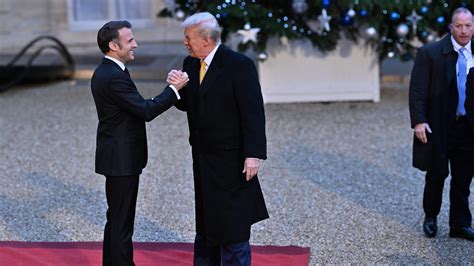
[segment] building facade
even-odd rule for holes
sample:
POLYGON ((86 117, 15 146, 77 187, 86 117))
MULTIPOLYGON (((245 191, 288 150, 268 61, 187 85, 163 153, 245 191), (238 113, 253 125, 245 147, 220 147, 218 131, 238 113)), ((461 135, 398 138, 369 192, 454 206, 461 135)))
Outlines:
POLYGON ((165 4, 165 0, 0 0, 0 53, 12 53, 18 50, 36 37, 42 35, 53 35, 65 43, 72 53, 86 53, 92 50, 97 51, 96 38, 97 31, 107 20, 126 19, 132 22, 135 36, 139 43, 152 45, 181 44, 182 38, 182 29, 180 29, 180 22, 174 19, 156 17, 165 4))
MULTIPOLYGON (((182 60, 187 53, 182 43, 183 31, 180 27, 180 21, 172 18, 160 18, 156 16, 171 0, 0 0, 0 53, 13 55, 30 41, 41 35, 52 35, 63 41, 75 58, 82 58, 86 55, 94 58, 92 65, 96 65, 101 55, 96 43, 97 30, 108 20, 126 19, 132 22, 134 35, 140 46, 136 51, 137 57, 134 63, 143 65, 143 75, 139 76, 140 72, 135 72, 133 77, 144 78, 165 79, 168 69, 180 68, 182 60)), ((334 101, 367 100, 376 102, 380 100, 379 69, 376 53, 362 46, 344 45, 329 54, 322 54, 310 45, 294 43, 285 48, 277 44, 268 47, 269 58, 264 62, 258 63, 263 94, 266 102, 334 101), (344 79, 337 77, 340 72, 347 73, 344 79), (300 84, 295 84, 295 74, 303 78, 299 78, 300 84), (354 71, 352 65, 357 65, 359 71, 354 71)), ((81 77, 90 78, 93 69, 88 69, 81 77)))

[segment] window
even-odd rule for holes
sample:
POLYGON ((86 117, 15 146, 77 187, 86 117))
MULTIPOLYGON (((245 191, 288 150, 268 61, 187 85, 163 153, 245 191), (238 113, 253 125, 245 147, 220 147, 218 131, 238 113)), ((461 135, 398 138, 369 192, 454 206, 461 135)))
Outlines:
POLYGON ((70 24, 73 29, 96 29, 108 21, 113 20, 125 19, 130 21, 134 27, 143 27, 151 23, 153 18, 156 16, 153 11, 151 0, 68 0, 69 16, 69 20, 70 24))

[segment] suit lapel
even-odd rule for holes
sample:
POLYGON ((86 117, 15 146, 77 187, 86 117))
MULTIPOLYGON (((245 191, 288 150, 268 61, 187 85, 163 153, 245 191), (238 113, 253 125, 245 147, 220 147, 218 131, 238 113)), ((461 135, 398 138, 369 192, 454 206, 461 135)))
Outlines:
POLYGON ((223 60, 222 59, 224 53, 224 49, 223 45, 220 45, 216 52, 212 61, 201 84, 200 83, 199 94, 201 98, 205 95, 216 79, 221 74, 223 66, 222 65, 223 60))

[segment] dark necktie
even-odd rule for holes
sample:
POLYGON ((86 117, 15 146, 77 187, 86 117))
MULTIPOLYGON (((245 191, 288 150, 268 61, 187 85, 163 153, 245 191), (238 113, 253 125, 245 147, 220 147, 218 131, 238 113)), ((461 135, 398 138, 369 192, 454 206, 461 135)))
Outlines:
POLYGON ((457 64, 458 70, 458 80, 457 78, 458 84, 458 98, 457 115, 465 115, 466 113, 464 105, 466 96, 465 95, 466 86, 467 70, 467 59, 464 53, 467 49, 463 47, 463 48, 459 49, 458 56, 457 64))
POLYGON ((128 75, 126 76, 130 77, 130 75, 127 67, 126 69, 125 67, 124 72, 128 75))

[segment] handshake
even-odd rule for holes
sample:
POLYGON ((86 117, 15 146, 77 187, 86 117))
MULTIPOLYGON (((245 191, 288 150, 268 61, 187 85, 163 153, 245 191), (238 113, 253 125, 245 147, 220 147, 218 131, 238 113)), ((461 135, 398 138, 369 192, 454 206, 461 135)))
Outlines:
POLYGON ((174 86, 177 90, 179 90, 185 86, 189 80, 188 74, 187 73, 180 70, 178 70, 172 69, 168 74, 167 79, 167 83, 174 86))

